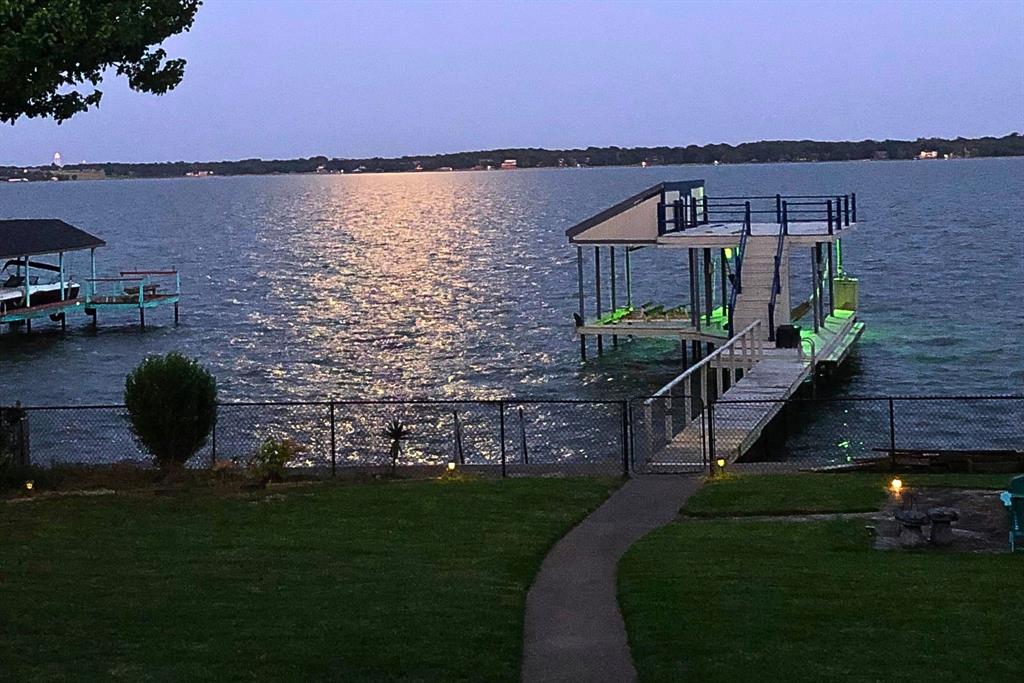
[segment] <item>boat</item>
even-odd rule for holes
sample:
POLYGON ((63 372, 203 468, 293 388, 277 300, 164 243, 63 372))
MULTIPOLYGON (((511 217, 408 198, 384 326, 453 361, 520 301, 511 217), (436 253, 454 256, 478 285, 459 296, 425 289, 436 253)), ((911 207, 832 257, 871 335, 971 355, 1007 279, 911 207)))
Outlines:
MULTIPOLYGON (((78 297, 80 287, 78 283, 70 281, 61 282, 61 269, 53 264, 31 260, 27 262, 30 268, 53 275, 29 275, 28 289, 30 304, 34 306, 56 303, 65 300, 73 300, 78 297)), ((0 311, 7 311, 25 307, 25 293, 26 259, 13 259, 7 261, 0 272, 0 311)))

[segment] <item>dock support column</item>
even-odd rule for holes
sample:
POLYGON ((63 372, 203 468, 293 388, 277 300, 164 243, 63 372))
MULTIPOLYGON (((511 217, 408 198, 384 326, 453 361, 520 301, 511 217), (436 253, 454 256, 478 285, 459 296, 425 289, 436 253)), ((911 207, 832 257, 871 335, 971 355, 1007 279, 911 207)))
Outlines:
MULTIPOLYGON (((579 311, 580 324, 585 324, 585 307, 584 284, 584 277, 583 254, 582 247, 577 247, 577 267, 579 311)), ((582 361, 586 361, 587 357, 586 340, 585 335, 580 334, 580 352, 582 361)))
POLYGON ((690 297, 691 313, 691 322, 695 328, 699 331, 701 330, 701 308, 698 275, 697 257, 695 248, 688 248, 688 268, 690 297))
MULTIPOLYGON (((615 247, 609 247, 610 286, 611 310, 613 314, 617 311, 616 270, 615 255, 615 247)), ((618 344, 617 335, 613 334, 612 339, 613 348, 617 348, 618 344)))
POLYGON ((27 309, 31 306, 30 287, 29 258, 27 255, 23 257, 24 261, 24 275, 23 286, 25 302, 25 308, 27 309))
POLYGON ((145 309, 141 307, 139 308, 140 318, 140 326, 142 330, 145 330, 146 323, 145 322, 145 309))
POLYGON ((630 248, 626 245, 624 253, 624 263, 626 287, 627 307, 632 308, 631 272, 630 248))
POLYGON ((818 278, 817 282, 818 292, 817 301, 819 309, 819 321, 823 326, 825 321, 824 289, 823 280, 825 276, 825 267, 823 255, 822 243, 815 243, 815 257, 817 265, 818 278))
POLYGON ((720 297, 723 315, 728 316, 728 296, 727 291, 728 277, 726 253, 724 248, 720 250, 720 297))
POLYGON ((820 327, 819 310, 819 304, 818 299, 820 292, 820 275, 818 271, 817 245, 811 249, 812 267, 812 284, 811 303, 813 322, 813 331, 818 334, 820 327))
MULTIPOLYGON (((596 315, 599 322, 602 315, 601 282, 600 277, 600 247, 595 246, 595 287, 596 315)), ((603 356, 603 335, 597 334, 597 350, 598 356, 603 356)))
POLYGON ((833 243, 828 243, 828 282, 829 314, 833 316, 835 312, 834 283, 835 276, 834 255, 833 243))
MULTIPOLYGON (((31 304, 30 287, 29 256, 27 255, 23 257, 24 261, 24 276, 23 285, 25 304, 26 309, 30 308, 31 304)), ((26 317, 26 334, 30 334, 31 332, 32 323, 31 318, 26 317)))
MULTIPOLYGON (((64 253, 59 251, 58 256, 59 282, 60 288, 59 294, 61 303, 65 300, 65 285, 64 262, 64 253)), ((66 331, 66 313, 63 309, 60 314, 61 329, 62 333, 66 331)))
POLYGON ((707 326, 711 327, 713 312, 713 265, 711 249, 706 247, 703 252, 705 303, 705 317, 707 326))
POLYGON ((179 303, 175 301, 174 306, 174 323, 176 327, 179 323, 179 303))

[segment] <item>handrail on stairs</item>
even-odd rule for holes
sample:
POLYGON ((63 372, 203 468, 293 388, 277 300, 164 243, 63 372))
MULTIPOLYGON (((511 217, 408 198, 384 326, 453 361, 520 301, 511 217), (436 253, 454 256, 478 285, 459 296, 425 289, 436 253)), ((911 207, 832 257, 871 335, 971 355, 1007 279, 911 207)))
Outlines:
POLYGON ((741 351, 741 359, 752 360, 751 367, 761 359, 762 352, 761 339, 759 332, 761 321, 756 319, 736 335, 732 337, 710 354, 706 356, 699 362, 686 370, 661 388, 644 402, 649 404, 667 394, 677 385, 698 372, 702 372, 716 360, 730 350, 739 347, 741 351))
POLYGON ((772 289, 768 307, 769 341, 775 342, 775 317, 776 295, 781 292, 781 279, 780 272, 783 254, 784 243, 785 237, 788 233, 788 209, 786 201, 781 201, 781 211, 782 219, 780 223, 777 247, 775 258, 775 266, 772 284, 772 289))
POLYGON ((734 314, 736 307, 737 295, 741 293, 742 289, 742 263, 747 241, 747 238, 751 231, 751 206, 749 201, 745 201, 745 213, 740 240, 737 251, 735 271, 732 290, 730 294, 728 313, 728 331, 730 338, 734 336, 734 314))

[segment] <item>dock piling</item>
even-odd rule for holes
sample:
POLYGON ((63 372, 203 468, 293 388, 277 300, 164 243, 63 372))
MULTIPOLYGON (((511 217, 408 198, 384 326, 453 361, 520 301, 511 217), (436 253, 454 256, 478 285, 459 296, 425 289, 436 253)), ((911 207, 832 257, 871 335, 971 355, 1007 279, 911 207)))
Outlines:
MULTIPOLYGON (((611 309, 613 313, 618 310, 617 303, 616 276, 615 249, 613 246, 609 246, 610 289, 611 309)), ((612 339, 613 348, 617 348, 618 344, 618 339, 617 335, 613 334, 612 339)))
MULTIPOLYGON (((595 285, 596 315, 599 320, 602 314, 602 308, 600 268, 600 247, 595 246, 595 261, 594 265, 595 269, 595 285)), ((597 350, 598 356, 603 356, 603 335, 597 334, 597 350)))
MULTIPOLYGON (((580 325, 585 323, 585 304, 583 252, 582 247, 577 247, 577 266, 579 310, 580 325)), ((580 354, 583 361, 587 361, 586 336, 580 333, 580 354)))

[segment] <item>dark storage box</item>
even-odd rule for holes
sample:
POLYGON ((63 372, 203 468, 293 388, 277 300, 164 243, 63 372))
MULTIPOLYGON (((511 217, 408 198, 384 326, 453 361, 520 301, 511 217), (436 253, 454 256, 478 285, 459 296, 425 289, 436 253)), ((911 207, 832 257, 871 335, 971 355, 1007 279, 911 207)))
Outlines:
POLYGON ((776 330, 775 339, 777 348, 797 348, 800 346, 801 334, 801 328, 797 325, 779 325, 776 330))

